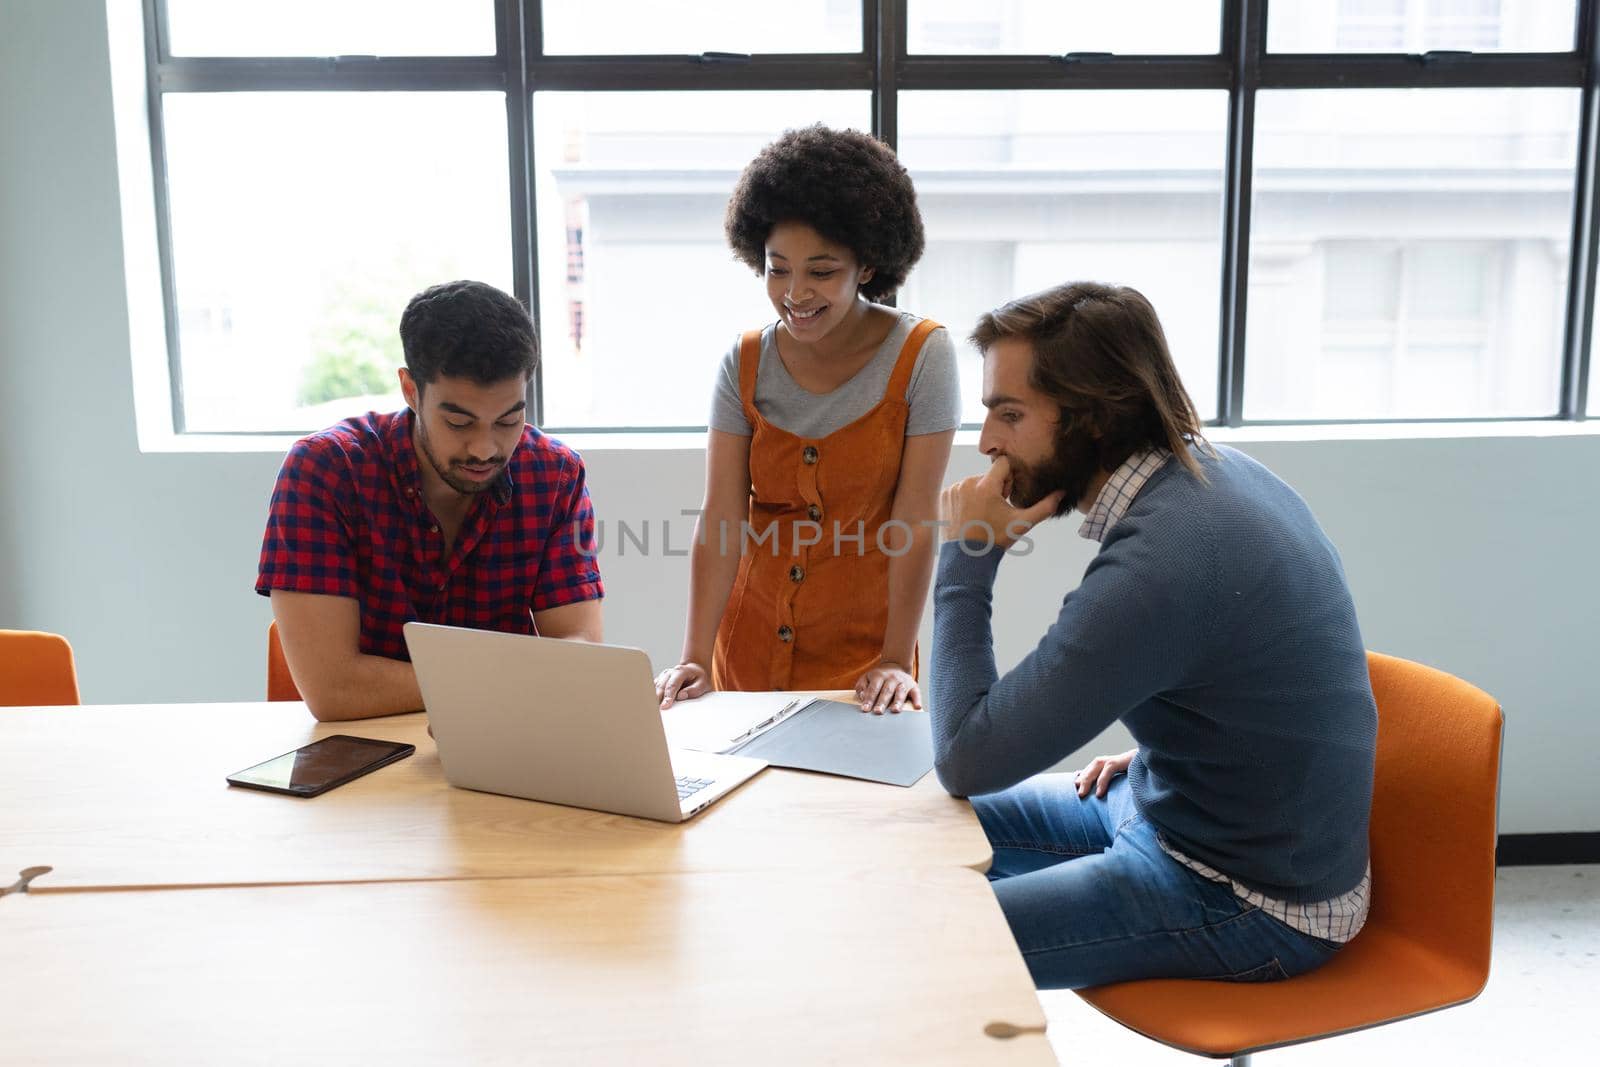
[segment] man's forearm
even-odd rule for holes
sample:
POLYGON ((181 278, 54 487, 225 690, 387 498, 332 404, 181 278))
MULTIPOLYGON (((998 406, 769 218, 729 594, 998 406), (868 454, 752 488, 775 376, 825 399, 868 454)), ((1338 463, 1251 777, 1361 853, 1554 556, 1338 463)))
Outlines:
POLYGON ((303 694, 314 717, 323 722, 348 721, 421 710, 423 704, 414 669, 409 662, 371 655, 357 655, 343 664, 333 676, 320 685, 302 687, 303 694))
POLYGON ((1183 656, 1200 641, 1185 636, 1197 630, 1154 615, 1159 601, 1149 595, 1132 595, 1128 566, 1099 556, 1078 587, 1064 598, 1056 620, 1031 651, 1001 677, 996 672, 991 623, 993 584, 1004 550, 951 541, 941 547, 936 588, 932 701, 936 770, 950 792, 968 796, 1003 790, 1047 768, 1086 743, 1128 710, 1184 677, 1183 656))
POLYGON ((936 773, 947 790, 961 796, 983 791, 992 776, 982 765, 984 754, 972 731, 983 724, 974 718, 988 715, 982 701, 996 680, 991 621, 993 584, 1003 551, 992 547, 982 555, 966 555, 978 549, 959 541, 948 541, 940 548, 936 581, 930 710, 932 721, 936 773))

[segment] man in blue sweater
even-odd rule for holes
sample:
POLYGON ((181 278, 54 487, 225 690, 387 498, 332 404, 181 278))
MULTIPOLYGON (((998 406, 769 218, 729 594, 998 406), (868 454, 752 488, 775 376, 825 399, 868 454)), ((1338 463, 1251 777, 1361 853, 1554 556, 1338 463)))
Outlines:
POLYGON ((1243 453, 1206 444, 1152 306, 1135 290, 1079 282, 1020 299, 982 317, 972 338, 984 354, 985 423, 979 447, 993 462, 988 473, 948 486, 940 503, 945 536, 937 568, 931 701, 937 774, 950 793, 969 796, 996 852, 990 879, 1038 986, 1063 989, 1156 976, 1271 981, 1307 971, 1327 961, 1365 921, 1371 878, 1366 844, 1377 723, 1363 645, 1339 557, 1299 495, 1243 453), (1076 507, 1087 516, 1079 532, 1102 546, 1037 647, 1006 675, 996 673, 991 628, 992 586, 1007 549, 1037 523, 1076 507), (1095 762, 1077 775, 1040 775, 1120 719, 1139 747, 1095 762))

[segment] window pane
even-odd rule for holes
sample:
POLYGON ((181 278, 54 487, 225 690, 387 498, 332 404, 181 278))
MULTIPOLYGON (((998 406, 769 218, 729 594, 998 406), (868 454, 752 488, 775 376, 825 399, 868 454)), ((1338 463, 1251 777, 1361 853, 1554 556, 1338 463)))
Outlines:
POLYGON ((164 99, 185 426, 194 432, 316 430, 352 413, 398 407, 399 317, 411 295, 430 284, 468 276, 510 290, 510 221, 503 93, 277 93, 167 94, 164 99))
POLYGON ((1389 245, 1347 241, 1328 243, 1325 265, 1327 297, 1323 309, 1324 322, 1371 321, 1387 322, 1396 316, 1400 276, 1400 256, 1397 248, 1389 245))
POLYGON ((762 282, 733 259, 722 232, 726 203, 741 170, 763 146, 789 128, 820 122, 835 127, 869 128, 870 97, 866 92, 772 92, 546 93, 534 96, 544 420, 546 427, 640 427, 705 425, 717 368, 739 333, 774 320, 762 282))
POLYGON ((691 4, 669 4, 651 0, 545 0, 542 11, 545 54, 697 54, 710 51, 741 53, 852 53, 862 50, 862 0, 792 0, 779 6, 740 0, 698 0, 691 4))
POLYGON ((1109 52, 1121 54, 1215 54, 1220 48, 1221 0, 1121 0, 1117 3, 1066 3, 1061 0, 1014 0, 1008 3, 974 3, 970 0, 908 0, 908 53, 915 54, 1062 54, 1069 52, 1109 52))
POLYGON ((1149 298, 1160 315, 1181 374, 1203 418, 1215 416, 1221 259, 1220 216, 1227 100, 1224 92, 997 91, 975 92, 904 92, 900 99, 900 156, 914 176, 929 238, 927 253, 901 295, 901 305, 945 323, 960 343, 964 420, 981 423, 981 360, 965 343, 978 315, 1018 296, 1077 279, 1131 285, 1149 298))
POLYGON ((1461 50, 1479 52, 1570 51, 1576 41, 1576 0, 1297 0, 1272 3, 1269 8, 1268 50, 1275 52, 1326 53, 1339 52, 1420 53, 1432 50, 1461 50))
POLYGON ((1589 418, 1600 418, 1600 315, 1595 315, 1592 324, 1590 348, 1590 370, 1587 394, 1587 413, 1589 418))
POLYGON ((1557 411, 1579 104, 1576 89, 1265 91, 1258 96, 1247 332, 1245 416, 1251 420, 1542 416, 1557 411))
POLYGON ((208 56, 291 57, 350 55, 493 55, 496 51, 493 0, 273 0, 167 0, 170 48, 173 56, 208 56))

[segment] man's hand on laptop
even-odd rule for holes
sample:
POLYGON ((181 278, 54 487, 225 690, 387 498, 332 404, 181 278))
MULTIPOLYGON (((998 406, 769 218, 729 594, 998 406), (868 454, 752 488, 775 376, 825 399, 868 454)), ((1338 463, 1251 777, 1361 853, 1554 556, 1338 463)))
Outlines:
POLYGON ((973 540, 1007 549, 1036 524, 1054 515, 1063 495, 1059 489, 1025 508, 1014 507, 1008 499, 1012 488, 1012 477, 1009 459, 1000 455, 983 475, 970 477, 947 486, 941 493, 939 510, 942 535, 945 540, 973 540))
POLYGON ((1080 799, 1088 797, 1091 791, 1098 797, 1103 798, 1107 795, 1111 782, 1117 775, 1126 773, 1138 749, 1132 749, 1117 755, 1095 757, 1085 768, 1074 775, 1074 783, 1080 799))
POLYGON ((663 671, 655 678, 655 689, 661 710, 669 709, 676 700, 689 700, 712 691, 710 672, 698 662, 685 661, 663 671))

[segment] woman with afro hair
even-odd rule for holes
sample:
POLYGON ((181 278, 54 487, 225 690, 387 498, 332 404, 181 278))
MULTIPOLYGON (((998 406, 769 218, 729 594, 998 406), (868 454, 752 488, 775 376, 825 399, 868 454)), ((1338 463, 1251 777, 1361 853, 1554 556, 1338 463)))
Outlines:
POLYGON ((953 345, 942 326, 878 302, 893 295, 922 254, 925 239, 913 184, 891 149, 866 134, 817 126, 789 131, 762 151, 744 170, 727 207, 725 230, 734 255, 764 280, 777 321, 744 334, 725 357, 716 382, 710 418, 705 499, 692 550, 688 616, 681 660, 655 679, 662 707, 714 690, 853 690, 864 712, 921 708, 915 641, 933 570, 938 497, 960 411, 953 345))

